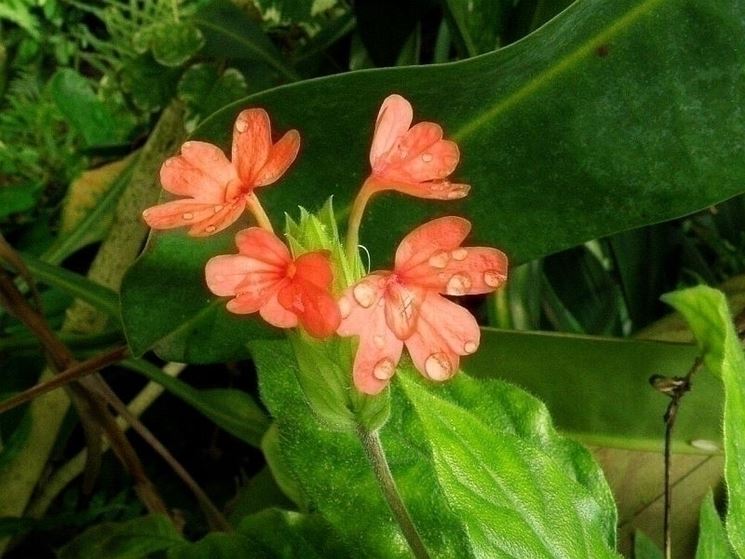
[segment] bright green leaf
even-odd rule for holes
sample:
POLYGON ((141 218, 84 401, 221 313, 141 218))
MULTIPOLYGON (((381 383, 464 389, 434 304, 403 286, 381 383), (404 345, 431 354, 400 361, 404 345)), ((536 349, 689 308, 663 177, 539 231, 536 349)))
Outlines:
POLYGON ((696 552, 696 559, 734 559, 724 526, 714 504, 713 495, 710 491, 702 504, 700 514, 699 537, 696 552))
POLYGON ((745 359, 740 341, 734 328, 725 296, 720 292, 705 285, 664 295, 663 300, 674 307, 683 315, 697 340, 706 368, 720 378, 724 385, 724 412, 723 425, 725 456, 725 478, 728 492, 727 533, 734 549, 741 557, 745 557, 745 434, 741 426, 745 423, 745 359))
POLYGON ((89 559, 95 557, 110 559, 145 559, 152 553, 168 549, 183 542, 182 536, 165 516, 159 515, 150 515, 119 523, 105 522, 94 526, 64 546, 58 553, 59 559, 89 559))
POLYGON ((162 386, 169 392, 194 408, 227 432, 258 449, 262 438, 269 426, 269 419, 249 394, 236 389, 215 389, 199 390, 176 378, 169 376, 157 367, 143 360, 128 359, 120 363, 125 367, 138 372, 162 386))
POLYGON ((498 381, 475 381, 462 374, 451 381, 445 392, 425 383, 414 370, 398 374, 398 380, 417 415, 432 453, 433 466, 444 495, 469 536, 469 543, 476 557, 510 558, 515 557, 587 558, 620 557, 614 552, 616 513, 612 497, 599 469, 585 449, 558 436, 552 427, 545 407, 521 390, 498 381))

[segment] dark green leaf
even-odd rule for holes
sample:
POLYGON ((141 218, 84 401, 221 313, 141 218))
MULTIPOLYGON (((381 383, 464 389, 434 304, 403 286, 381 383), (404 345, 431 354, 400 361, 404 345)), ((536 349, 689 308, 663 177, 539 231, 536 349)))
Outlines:
MULTIPOLYGON (((474 185, 470 198, 458 203, 430 202, 387 193, 374 199, 363 225, 361 242, 373 253, 373 268, 385 268, 396 245, 411 226, 434 214, 453 213, 469 215, 474 223, 474 243, 495 245, 505 250, 515 264, 567 248, 590 239, 686 214, 741 192, 745 178, 745 155, 740 144, 731 141, 745 126, 745 113, 733 113, 745 80, 745 22, 736 15, 745 3, 712 4, 709 0, 611 0, 577 3, 533 34, 511 47, 455 64, 352 73, 280 87, 246 99, 207 119, 194 136, 226 145, 236 114, 248 104, 268 108, 276 131, 297 127, 304 138, 300 157, 279 185, 261 192, 262 203, 276 220, 299 203, 313 210, 334 193, 338 214, 343 216, 366 173, 366 159, 379 102, 394 90, 413 99, 417 119, 438 121, 461 148, 462 163, 453 177, 474 185)), ((224 337, 225 312, 214 312, 202 284, 204 262, 230 242, 198 241, 181 233, 159 234, 129 275, 124 294, 125 321, 146 308, 159 334, 142 337, 149 344, 199 320, 213 350, 197 357, 178 347, 168 356, 179 359, 221 360, 236 354, 250 327, 237 328, 233 336, 224 337), (179 312, 161 300, 163 281, 178 287, 179 312), (193 245, 208 247, 195 258, 193 245)), ((129 331, 130 338, 140 338, 139 331, 129 331)))
POLYGON ((103 101, 97 97, 89 80, 77 72, 71 69, 61 69, 53 76, 50 82, 52 96, 59 109, 73 128, 77 130, 83 137, 88 147, 116 145, 126 141, 135 124, 134 118, 129 114, 115 111, 103 101))
POLYGON ((30 185, 25 184, 23 185, 11 185, 0 187, 0 220, 16 213, 24 212, 34 207, 37 203, 37 199, 40 194, 40 189, 30 185))
POLYGON ((142 374, 151 380, 161 385, 169 392, 197 410, 227 432, 255 447, 259 447, 263 436, 269 426, 269 420, 261 409, 249 394, 236 389, 220 389, 198 390, 178 379, 170 376, 157 367, 143 360, 127 359, 120 364, 142 374))
POLYGON ((167 518, 160 515, 151 515, 119 523, 101 523, 89 529, 62 548, 58 553, 59 559, 89 559, 95 557, 110 559, 144 559, 154 552, 166 550, 183 542, 183 538, 167 518))
POLYGON ((460 39, 468 56, 474 56, 494 50, 499 46, 499 37, 501 32, 503 9, 500 1, 490 0, 480 0, 468 2, 457 0, 447 0, 444 4, 454 24, 456 34, 460 39))
POLYGON ((176 85, 181 72, 180 68, 167 68, 157 63, 150 54, 144 54, 125 63, 122 70, 122 85, 124 89, 131 97, 137 107, 144 111, 155 111, 163 108, 174 95, 176 90, 176 85))
POLYGON ((226 508, 228 513, 231 524, 236 525, 247 516, 257 513, 265 509, 276 507, 288 509, 295 506, 283 492, 274 477, 272 472, 268 467, 264 467, 260 471, 241 486, 226 508))
POLYGON ((728 494, 727 532, 735 552, 741 557, 745 556, 745 433, 742 428, 745 418, 745 360, 741 343, 733 326, 726 299, 723 293, 708 287, 700 286, 665 295, 664 300, 683 315, 697 340, 707 369, 720 378, 724 386, 724 414, 723 423, 725 458, 725 476, 728 494))
POLYGON ((193 130, 196 125, 210 115, 226 105, 246 95, 248 91, 245 79, 239 71, 231 68, 226 69, 221 75, 214 66, 206 64, 200 64, 191 67, 183 74, 178 86, 178 96, 186 103, 187 111, 187 128, 193 130))
POLYGON ((699 537, 696 552, 696 559, 734 559, 724 526, 714 504, 713 494, 710 491, 702 504, 700 514, 699 537))

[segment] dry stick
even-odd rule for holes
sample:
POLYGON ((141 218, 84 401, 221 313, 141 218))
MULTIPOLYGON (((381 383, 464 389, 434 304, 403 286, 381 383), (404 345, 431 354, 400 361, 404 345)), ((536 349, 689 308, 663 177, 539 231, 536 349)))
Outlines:
MULTIPOLYGON (((135 490, 150 512, 168 514, 167 508, 148 478, 136 452, 109 413, 104 402, 97 398, 95 393, 85 381, 90 379, 81 378, 76 382, 67 386, 71 398, 79 415, 86 439, 89 444, 88 467, 85 485, 90 486, 100 464, 100 441, 101 431, 105 432, 116 454, 135 482, 135 490)), ((9 312, 15 316, 37 337, 44 348, 55 371, 63 371, 77 364, 74 356, 49 327, 44 317, 28 303, 8 274, 0 267, 0 298, 9 312)))
POLYGON ((64 386, 72 381, 91 374, 104 367, 118 362, 126 358, 129 350, 125 347, 119 347, 81 362, 65 370, 49 380, 38 384, 0 403, 0 414, 10 410, 50 391, 64 386))
MULTIPOLYGON (((672 532, 670 520, 672 505, 672 493, 670 481, 671 459, 671 445, 672 433, 682 398, 692 388, 692 377, 704 366, 702 357, 697 357, 685 377, 667 377, 655 375, 650 378, 650 382, 655 389, 669 396, 671 400, 663 417, 665 424, 664 457, 664 495, 663 520, 664 558, 668 559, 672 557, 672 532)), ((745 309, 733 319, 738 337, 742 340, 745 336, 745 309)))

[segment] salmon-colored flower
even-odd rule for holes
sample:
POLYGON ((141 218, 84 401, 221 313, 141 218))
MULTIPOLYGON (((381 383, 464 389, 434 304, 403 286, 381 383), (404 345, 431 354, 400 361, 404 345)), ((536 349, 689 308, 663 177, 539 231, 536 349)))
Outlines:
POLYGON ((271 228, 254 194, 254 189, 271 184, 281 177, 297 156, 300 142, 299 132, 290 129, 276 144, 272 143, 270 121, 267 112, 262 109, 247 109, 239 114, 234 126, 231 161, 217 146, 202 141, 189 141, 183 144, 180 154, 165 161, 160 170, 160 178, 164 189, 174 194, 188 197, 152 207, 143 211, 143 217, 149 226, 155 229, 167 229, 185 226, 189 227, 189 236, 208 236, 226 228, 236 221, 247 207, 265 227, 271 228))
POLYGON ((227 303, 227 309, 233 313, 246 314, 257 312, 269 323, 280 328, 292 328, 299 324, 311 335, 318 338, 326 337, 336 330, 340 322, 340 314, 337 303, 330 293, 333 278, 328 251, 309 252, 293 259, 286 245, 272 233, 258 227, 253 227, 238 232, 235 239, 239 255, 222 255, 211 258, 207 263, 205 273, 208 287, 215 295, 235 297, 227 303))
POLYGON ((411 127, 413 112, 411 104, 401 96, 393 94, 385 99, 378 114, 370 154, 370 163, 373 171, 366 182, 367 188, 377 191, 391 189, 417 197, 449 200, 465 197, 471 188, 466 184, 452 183, 446 178, 456 169, 460 156, 458 146, 452 141, 444 140, 442 128, 437 123, 427 122, 420 122, 411 127))
POLYGON ((471 227, 467 220, 456 217, 443 217, 429 222, 417 228, 404 238, 396 251, 394 271, 375 271, 347 290, 339 301, 342 321, 337 331, 342 336, 359 336, 359 343, 352 372, 355 384, 363 393, 376 394, 382 390, 394 373, 405 344, 417 369, 429 379, 439 381, 447 380, 458 371, 460 357, 475 352, 481 339, 477 321, 466 309, 444 298, 441 294, 458 296, 491 292, 503 284, 507 276, 507 257, 498 249, 483 247, 460 247, 471 227))

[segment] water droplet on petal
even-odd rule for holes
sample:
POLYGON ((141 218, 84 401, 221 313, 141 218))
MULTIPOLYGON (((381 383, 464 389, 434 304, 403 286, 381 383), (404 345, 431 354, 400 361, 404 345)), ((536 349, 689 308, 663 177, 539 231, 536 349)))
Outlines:
POLYGON ((500 286, 506 279, 504 275, 499 272, 495 270, 488 270, 484 272, 484 281, 488 286, 496 288, 500 286))
POLYGON ((465 248, 457 248, 451 252, 451 255, 454 260, 460 261, 464 260, 467 256, 469 251, 465 248))
POLYGON ((248 126, 246 121, 242 119, 240 119, 236 122, 235 126, 236 130, 240 133, 244 133, 247 130, 248 126))
POLYGON ((182 151, 191 149, 193 146, 193 142, 189 141, 186 141, 182 146, 182 151))
POLYGON ((350 301, 346 297, 342 297, 338 302, 340 314, 343 319, 348 317, 351 313, 352 308, 350 301))
POLYGON ((428 263, 433 267, 443 269, 441 268, 445 268, 449 260, 449 256, 446 252, 442 250, 438 250, 428 259, 428 263))
POLYGON ((438 352, 430 355, 425 361, 424 367, 426 375, 432 380, 441 381, 448 379, 452 373, 452 366, 447 356, 444 352, 438 352))
POLYGON ((209 233, 213 232, 216 230, 216 226, 212 225, 210 225, 206 227, 205 231, 209 233))
POLYGON ((224 207, 223 205, 216 205, 213 207, 213 211, 215 214, 220 212, 224 207))
POLYGON ((429 187, 432 192, 441 192, 443 191, 451 185, 448 181, 436 181, 431 183, 429 187))
POLYGON ((366 282, 361 282, 354 286, 353 291, 353 297, 362 307, 369 308, 373 303, 375 301, 376 293, 375 289, 366 282))
POLYGON ((383 358, 377 362, 373 368, 373 376, 377 379, 383 381, 390 379, 394 375, 395 371, 395 365, 391 359, 387 358, 383 358))
POLYGON ((423 153, 425 154, 422 154, 421 158, 423 162, 427 163, 431 162, 433 158, 432 154, 428 153, 423 153))
POLYGON ((472 284, 470 277, 464 274, 456 273, 448 281, 446 288, 446 292, 450 295, 461 296, 467 294, 472 284))
POLYGON ((147 217, 150 213, 151 215, 151 209, 149 208, 142 212, 142 216, 145 217, 147 217))
POLYGON ((373 341, 376 347, 380 349, 384 348, 385 343, 385 339, 383 335, 374 335, 373 337, 373 341))
POLYGON ((466 341, 464 345, 464 350, 466 354, 470 354, 474 353, 477 349, 478 348, 478 344, 476 342, 472 341, 466 341))
POLYGON ((173 158, 169 158, 164 162, 164 166, 167 167, 169 167, 173 165, 174 164, 174 160, 173 158))
POLYGON ((181 215, 184 220, 189 220, 193 219, 194 215, 190 212, 187 212, 181 215))

